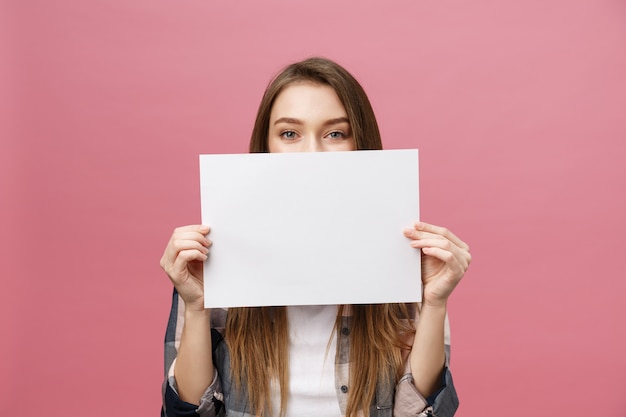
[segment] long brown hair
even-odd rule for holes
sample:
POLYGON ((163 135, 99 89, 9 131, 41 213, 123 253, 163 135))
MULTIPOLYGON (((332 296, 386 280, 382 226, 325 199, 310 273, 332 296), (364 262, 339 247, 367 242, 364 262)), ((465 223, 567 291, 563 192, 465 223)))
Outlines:
POLYGON ((271 110, 277 96, 288 86, 295 83, 308 82, 330 86, 335 90, 346 111, 355 140, 356 150, 382 150, 382 143, 377 122, 372 107, 364 90, 355 78, 341 66, 331 60, 315 57, 286 66, 270 83, 260 103, 249 147, 250 153, 268 153, 268 133, 271 110))
MULTIPOLYGON (((281 403, 280 415, 285 416, 288 390, 288 354, 289 334, 286 307, 229 308, 225 332, 225 339, 230 351, 232 379, 238 389, 245 383, 252 408, 257 415, 266 416, 272 413, 272 383, 276 383, 280 390, 281 403)), ((375 398, 377 381, 393 382, 390 378, 399 378, 403 370, 402 349, 408 349, 407 336, 414 333, 412 310, 402 304, 340 306, 335 329, 338 338, 341 327, 341 316, 349 314, 352 318, 352 329, 349 334, 350 358, 349 376, 351 387, 349 391, 346 412, 346 417, 356 417, 359 411, 369 417, 369 409, 375 398)), ((353 76, 335 62, 322 58, 310 58, 285 67, 270 83, 260 103, 250 143, 250 153, 268 152, 268 136, 270 113, 276 97, 290 84, 304 82, 327 85, 334 89, 346 110, 353 134, 356 150, 383 149, 378 127, 372 107, 363 89, 353 76)))

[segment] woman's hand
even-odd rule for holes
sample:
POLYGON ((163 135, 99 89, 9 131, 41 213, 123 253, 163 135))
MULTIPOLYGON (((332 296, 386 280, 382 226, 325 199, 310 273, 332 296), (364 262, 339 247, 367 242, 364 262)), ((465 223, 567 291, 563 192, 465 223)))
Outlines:
POLYGON ((185 303, 186 309, 199 310, 204 310, 203 271, 203 263, 206 259, 212 242, 206 236, 210 230, 208 226, 200 225, 190 225, 175 229, 166 247, 160 262, 161 266, 167 274, 185 303))
POLYGON ((448 298, 465 273, 471 261, 469 246, 445 228, 421 222, 416 222, 413 227, 404 230, 404 235, 411 240, 411 247, 422 249, 422 265, 423 301, 424 305, 440 307, 445 306, 448 298))
POLYGON ((210 230, 208 226, 200 225, 191 225, 175 229, 166 247, 160 262, 161 267, 165 270, 185 304, 184 323, 174 367, 174 374, 180 399, 193 404, 200 404, 201 397, 213 380, 215 371, 212 360, 212 346, 210 324, 210 310, 204 310, 203 269, 203 263, 207 258, 211 242, 206 237, 210 230))

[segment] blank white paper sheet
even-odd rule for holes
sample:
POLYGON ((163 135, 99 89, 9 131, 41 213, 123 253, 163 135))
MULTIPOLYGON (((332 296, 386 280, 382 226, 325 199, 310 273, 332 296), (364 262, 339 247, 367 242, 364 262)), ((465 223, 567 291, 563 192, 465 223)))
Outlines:
POLYGON ((205 307, 279 306, 286 305, 360 304, 421 301, 420 253, 401 232, 419 219, 419 193, 418 150, 405 150, 256 154, 200 155, 201 208, 202 223, 211 226, 209 237, 213 242, 208 259, 204 264, 205 307))

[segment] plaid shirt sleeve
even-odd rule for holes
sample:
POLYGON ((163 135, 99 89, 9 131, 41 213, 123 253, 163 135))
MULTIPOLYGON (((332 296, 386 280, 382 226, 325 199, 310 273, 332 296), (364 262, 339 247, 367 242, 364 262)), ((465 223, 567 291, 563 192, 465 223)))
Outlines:
MULTIPOLYGON (((220 382, 216 372, 212 382, 203 395, 199 406, 185 402, 179 398, 173 373, 175 363, 184 321, 184 302, 174 289, 172 300, 172 305, 167 326, 165 338, 165 377, 162 388, 163 403, 161 413, 161 417, 212 417, 220 415, 223 408, 223 397, 220 382)), ((221 336, 218 330, 223 330, 226 314, 225 310, 214 310, 211 314, 211 324, 212 332, 214 346, 221 336)))
POLYGON ((397 417, 452 417, 458 408, 459 402, 452 378, 449 368, 450 360, 450 328, 447 314, 444 325, 444 336, 446 360, 440 389, 435 393, 426 399, 419 393, 414 384, 409 362, 407 357, 405 373, 396 386, 394 402, 394 411, 393 415, 397 417))

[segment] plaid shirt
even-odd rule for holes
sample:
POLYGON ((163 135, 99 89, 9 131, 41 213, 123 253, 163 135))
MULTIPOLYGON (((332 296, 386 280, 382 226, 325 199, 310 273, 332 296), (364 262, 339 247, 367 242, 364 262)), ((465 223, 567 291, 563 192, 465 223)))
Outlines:
MULTIPOLYGON (((165 338, 165 380, 163 384, 163 403, 161 417, 199 416, 204 417, 223 416, 254 417, 255 413, 248 404, 246 392, 235 392, 230 380, 230 361, 227 347, 222 338, 226 319, 227 311, 223 309, 214 309, 211 313, 211 322, 216 373, 213 381, 203 395, 199 406, 183 402, 177 395, 173 370, 184 322, 184 303, 175 290, 165 338)), ((418 392, 414 385, 408 362, 408 351, 405 352, 405 373, 394 387, 378 383, 375 402, 370 409, 370 417, 413 416, 453 417, 458 405, 458 399, 448 367, 450 350, 449 337, 449 326, 446 318, 445 330, 446 367, 441 389, 427 400, 418 392)), ((338 351, 335 360, 335 385, 340 409, 345 415, 349 386, 349 334, 352 326, 349 307, 342 318, 341 330, 338 334, 338 351)))

